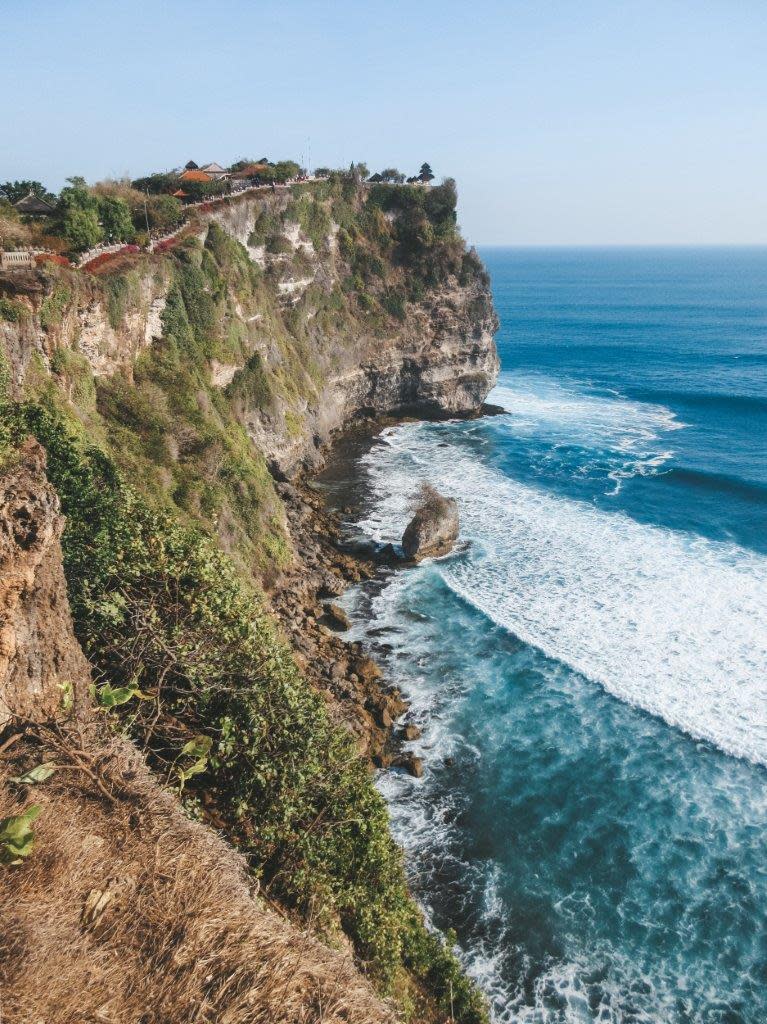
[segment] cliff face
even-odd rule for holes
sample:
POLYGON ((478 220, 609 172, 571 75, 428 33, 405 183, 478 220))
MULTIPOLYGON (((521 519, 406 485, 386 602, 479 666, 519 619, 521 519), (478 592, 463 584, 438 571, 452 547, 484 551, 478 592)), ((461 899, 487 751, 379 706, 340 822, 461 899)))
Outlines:
MULTIPOLYGON (((253 442, 280 474, 290 475, 304 462, 312 463, 331 434, 360 415, 411 413, 424 416, 469 415, 477 411, 498 375, 499 363, 492 337, 497 326, 486 275, 458 237, 422 242, 416 265, 398 250, 397 225, 410 211, 382 210, 362 190, 335 197, 306 187, 305 192, 242 196, 201 211, 186 232, 186 247, 195 238, 216 256, 223 235, 237 243, 238 255, 226 254, 240 277, 202 285, 220 306, 217 343, 209 347, 210 383, 226 392, 253 442), (428 260, 442 260, 439 274, 409 286, 428 260)), ((0 280, 0 286, 18 299, 23 312, 16 323, 0 322, 0 332, 16 395, 22 391, 35 356, 47 369, 60 370, 62 349, 83 356, 96 378, 131 372, 137 356, 162 337, 165 307, 173 279, 168 256, 127 260, 96 278, 86 274, 13 273, 0 280)))
POLYGON ((64 703, 81 704, 87 690, 88 674, 87 662, 74 638, 61 559, 60 537, 63 525, 58 496, 44 477, 45 455, 39 444, 30 440, 22 448, 17 462, 0 479, 0 730, 12 719, 40 721, 55 718, 64 703))

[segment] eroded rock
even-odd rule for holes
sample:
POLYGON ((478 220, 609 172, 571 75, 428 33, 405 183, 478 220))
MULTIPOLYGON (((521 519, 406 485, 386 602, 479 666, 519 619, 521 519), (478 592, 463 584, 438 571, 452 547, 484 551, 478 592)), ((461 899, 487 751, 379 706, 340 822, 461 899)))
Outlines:
POLYGON ((445 497, 428 484, 423 484, 417 496, 415 512, 403 535, 402 547, 406 557, 417 561, 427 557, 437 557, 447 554, 452 550, 459 533, 458 505, 454 499, 445 497))

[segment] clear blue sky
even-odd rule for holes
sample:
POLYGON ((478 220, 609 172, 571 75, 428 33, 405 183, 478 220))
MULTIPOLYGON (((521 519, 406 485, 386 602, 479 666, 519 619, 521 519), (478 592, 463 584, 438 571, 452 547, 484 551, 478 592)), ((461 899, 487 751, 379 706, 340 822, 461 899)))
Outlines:
POLYGON ((241 156, 309 157, 311 164, 345 165, 364 158, 373 170, 391 164, 411 173, 425 160, 459 182, 461 225, 476 244, 767 243, 767 0, 635 0, 420 2, 345 0, 220 0, 216 3, 197 0, 2 0, 0 7, 0 179, 32 176, 58 189, 70 173, 93 179, 173 167, 188 160, 229 162, 241 156))

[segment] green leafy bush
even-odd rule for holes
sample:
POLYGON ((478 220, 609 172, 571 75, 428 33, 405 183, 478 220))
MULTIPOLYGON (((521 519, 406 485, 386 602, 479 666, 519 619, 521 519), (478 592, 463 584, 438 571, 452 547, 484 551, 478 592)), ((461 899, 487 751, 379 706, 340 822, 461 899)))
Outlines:
POLYGON ((183 208, 180 200, 172 195, 154 195, 150 194, 145 196, 145 201, 137 205, 132 212, 134 228, 138 231, 142 230, 146 231, 148 221, 148 230, 165 234, 177 228, 183 220, 183 208))
POLYGON ((266 247, 267 252, 274 254, 285 254, 290 253, 294 250, 288 237, 281 233, 276 233, 267 240, 266 247))
POLYGON ((103 235, 107 242, 112 243, 121 241, 126 242, 132 241, 135 235, 129 204, 124 200, 116 196, 102 195, 97 199, 99 219, 103 235))
POLYGON ((57 228, 73 252, 82 252, 88 250, 100 242, 104 236, 99 219, 99 198, 88 189, 84 179, 80 177, 68 178, 69 185, 60 192, 56 214, 57 228))
POLYGON ((107 313, 110 324, 116 331, 123 322, 126 312, 136 304, 139 298, 140 290, 139 280, 135 272, 106 273, 101 279, 106 292, 106 301, 107 313))
POLYGON ((0 297, 0 319, 13 323, 18 323, 28 319, 30 315, 28 308, 21 301, 6 297, 0 297))
POLYGON ((61 324, 64 312, 72 298, 72 293, 65 283, 57 283, 48 293, 41 304, 39 312, 40 324, 45 331, 49 331, 57 327, 61 324))
POLYGON ((303 232, 313 243, 315 250, 322 251, 326 246, 331 227, 330 213, 325 204, 313 196, 309 188, 299 186, 294 192, 294 196, 285 212, 285 219, 298 222, 303 232))

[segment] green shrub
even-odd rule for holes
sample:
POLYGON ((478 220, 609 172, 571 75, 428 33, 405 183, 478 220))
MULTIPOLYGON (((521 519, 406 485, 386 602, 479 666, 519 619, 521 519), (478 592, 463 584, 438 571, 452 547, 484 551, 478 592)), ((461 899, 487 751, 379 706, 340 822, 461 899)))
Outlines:
POLYGON ((171 231, 180 225, 184 217, 182 204, 179 199, 171 195, 151 195, 145 196, 145 203, 136 206, 132 212, 134 228, 138 231, 147 229, 147 221, 149 230, 165 234, 171 231))
POLYGON ((284 254, 291 253, 293 250, 290 240, 282 233, 276 233, 267 240, 266 247, 267 252, 274 254, 284 254))
POLYGON ((68 287, 63 282, 54 286, 41 303, 39 314, 41 327, 47 332, 61 325, 64 312, 71 300, 72 295, 68 287))
POLYGON ((134 272, 126 271, 102 275, 101 281, 105 290, 107 314, 109 322, 113 329, 118 329, 123 322, 127 311, 136 305, 140 298, 140 288, 138 276, 134 272))
POLYGON ((130 208, 125 200, 116 196, 102 195, 97 197, 99 220, 104 237, 109 242, 129 242, 133 240, 134 230, 130 208))
POLYGON ((254 227, 247 243, 253 247, 264 246, 268 239, 277 233, 281 231, 281 220, 265 206, 261 211, 255 220, 254 227))
POLYGON ((303 232, 313 243, 315 250, 319 251, 325 248, 331 228, 330 214, 326 206, 307 190, 294 195, 285 212, 285 220, 298 222, 303 232))
POLYGON ((405 297, 401 294, 389 288, 381 297, 381 303, 383 307, 391 316, 400 321, 404 321, 406 317, 405 297))
POLYGON ((67 391, 72 401, 82 410, 91 410, 95 408, 96 400, 96 392, 94 379, 90 364, 85 356, 68 348, 58 348, 51 358, 51 372, 64 379, 67 391))
POLYGON ((20 301, 7 297, 0 297, 0 319, 14 323, 19 323, 29 319, 30 314, 28 308, 20 301))

